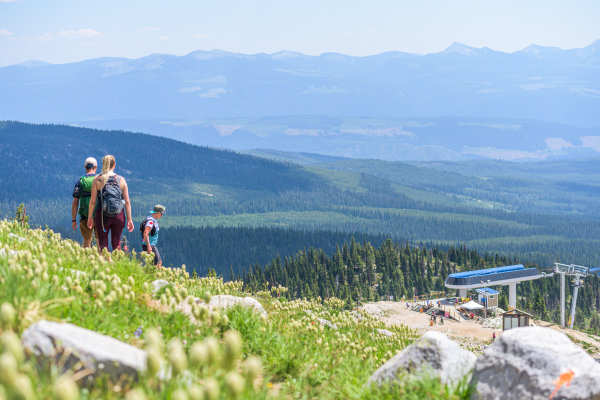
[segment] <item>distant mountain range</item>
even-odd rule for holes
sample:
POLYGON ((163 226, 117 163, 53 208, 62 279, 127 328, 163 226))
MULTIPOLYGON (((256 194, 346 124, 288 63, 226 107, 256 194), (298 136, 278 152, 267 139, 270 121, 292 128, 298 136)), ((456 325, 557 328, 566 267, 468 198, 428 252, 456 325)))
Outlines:
POLYGON ((366 57, 356 57, 333 53, 311 56, 287 51, 271 54, 238 54, 221 51, 196 51, 184 56, 156 54, 138 59, 102 58, 58 65, 36 61, 0 68, 0 119, 63 123, 110 129, 128 129, 167 136, 194 143, 238 149, 267 148, 288 151, 315 152, 331 155, 396 160, 468 159, 472 158, 541 159, 556 156, 580 157, 594 154, 599 146, 600 108, 600 40, 584 48, 568 50, 534 46, 512 53, 497 52, 488 48, 477 49, 456 43, 441 53, 422 55, 392 52, 366 57), (486 143, 489 138, 510 143, 508 148, 486 143))

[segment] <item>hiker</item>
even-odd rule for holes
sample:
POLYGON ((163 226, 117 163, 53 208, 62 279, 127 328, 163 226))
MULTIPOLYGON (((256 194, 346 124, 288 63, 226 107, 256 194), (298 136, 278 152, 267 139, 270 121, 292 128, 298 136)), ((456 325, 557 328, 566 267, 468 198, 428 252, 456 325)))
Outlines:
POLYGON ((76 231, 78 229, 77 220, 77 214, 80 216, 79 227, 80 232, 83 239, 83 248, 91 248, 92 236, 97 236, 93 225, 91 229, 87 226, 88 213, 93 181, 96 175, 97 165, 96 159, 92 157, 88 157, 83 164, 86 171, 85 175, 81 176, 75 185, 72 193, 73 199, 71 207, 72 221, 72 229, 76 231))
POLYGON ((409 304, 407 301, 406 304, 407 310, 409 308, 409 304))
POLYGON ((129 232, 133 232, 134 226, 131 217, 131 208, 127 184, 125 179, 114 172, 116 161, 113 155, 107 155, 103 157, 102 168, 102 172, 94 178, 89 208, 88 219, 87 225, 90 229, 95 223, 98 240, 98 248, 100 253, 108 247, 109 231, 113 250, 121 248, 121 234, 125 226, 125 211, 127 215, 127 228, 129 232))
POLYGON ((440 315, 440 324, 443 325, 444 325, 444 316, 442 315, 440 315))
POLYGON ((434 314, 432 315, 432 319, 435 325, 436 322, 436 315, 434 314))
POLYGON ((143 221, 140 227, 142 234, 142 250, 150 253, 154 253, 154 264, 158 267, 162 267, 162 260, 159 252, 156 246, 158 240, 159 226, 157 220, 164 216, 165 212, 165 207, 159 204, 154 206, 153 210, 150 211, 151 215, 143 221), (148 248, 148 243, 150 244, 150 248, 148 248))
POLYGON ((492 338, 493 343, 494 342, 496 337, 496 335, 494 331, 492 338))

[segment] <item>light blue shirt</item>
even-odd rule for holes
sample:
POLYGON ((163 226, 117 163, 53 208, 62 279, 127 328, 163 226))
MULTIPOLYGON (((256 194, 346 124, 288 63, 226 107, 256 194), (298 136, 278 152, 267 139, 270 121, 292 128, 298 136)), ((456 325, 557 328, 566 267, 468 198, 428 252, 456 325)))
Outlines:
MULTIPOLYGON (((155 233, 155 235, 149 235, 149 238, 150 246, 156 246, 158 240, 159 226, 157 220, 150 216, 149 216, 146 222, 146 227, 150 227, 151 229, 154 227, 156 228, 155 233)), ((143 238, 142 244, 146 244, 143 238)))

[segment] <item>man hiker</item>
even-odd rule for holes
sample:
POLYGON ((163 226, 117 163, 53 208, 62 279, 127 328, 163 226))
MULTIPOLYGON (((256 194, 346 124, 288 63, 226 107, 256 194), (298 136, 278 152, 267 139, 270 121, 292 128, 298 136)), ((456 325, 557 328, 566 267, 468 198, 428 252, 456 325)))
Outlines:
POLYGON ((142 234, 143 241, 142 242, 142 247, 143 251, 154 253, 154 264, 158 267, 162 266, 162 260, 159 252, 156 246, 158 240, 159 226, 157 220, 163 217, 165 213, 165 207, 159 204, 154 206, 153 210, 150 211, 151 215, 147 217, 142 223, 140 227, 142 234), (150 247, 147 247, 149 243, 150 247))
POLYGON ((86 172, 76 183, 72 194, 73 198, 71 209, 72 217, 72 229, 76 231, 78 227, 76 218, 78 213, 80 217, 79 226, 80 232, 83 238, 83 247, 91 247, 92 236, 96 234, 95 227, 88 228, 87 223, 92 185, 95 175, 96 177, 97 163, 96 159, 92 157, 88 157, 85 161, 84 165, 86 172))

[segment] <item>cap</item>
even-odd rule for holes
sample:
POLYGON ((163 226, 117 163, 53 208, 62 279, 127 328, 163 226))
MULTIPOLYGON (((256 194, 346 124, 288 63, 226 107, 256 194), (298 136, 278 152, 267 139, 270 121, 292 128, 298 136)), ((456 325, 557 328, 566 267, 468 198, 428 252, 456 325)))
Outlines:
POLYGON ((85 161, 84 167, 97 167, 97 161, 96 159, 92 157, 88 157, 85 161))
POLYGON ((150 211, 150 213, 162 213, 164 216, 166 210, 164 206, 159 204, 158 204, 154 206, 153 210, 150 211))

